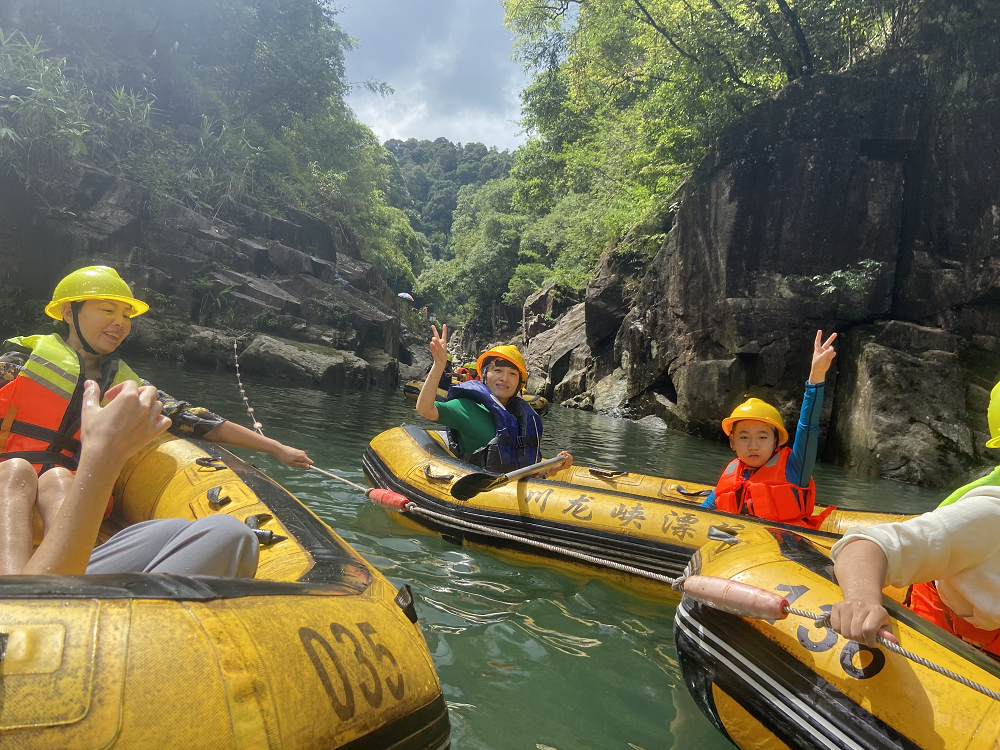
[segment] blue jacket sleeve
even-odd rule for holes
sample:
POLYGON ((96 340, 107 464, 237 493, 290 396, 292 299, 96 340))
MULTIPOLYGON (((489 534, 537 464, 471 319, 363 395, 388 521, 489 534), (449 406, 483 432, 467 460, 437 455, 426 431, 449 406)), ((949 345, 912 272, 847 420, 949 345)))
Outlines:
POLYGON ((714 488, 711 493, 703 502, 700 507, 708 509, 716 509, 716 496, 714 488))
POLYGON ((824 394, 824 383, 814 384, 807 382, 791 455, 786 465, 786 480, 797 486, 808 486, 815 465, 819 436, 819 426, 824 394))

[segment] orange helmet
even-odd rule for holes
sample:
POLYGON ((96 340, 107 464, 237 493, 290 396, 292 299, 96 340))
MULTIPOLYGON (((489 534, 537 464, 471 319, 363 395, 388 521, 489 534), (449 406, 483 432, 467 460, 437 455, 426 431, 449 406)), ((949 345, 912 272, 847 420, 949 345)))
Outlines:
POLYGON ((528 375, 525 361, 521 353, 517 347, 513 345, 503 345, 490 348, 481 354, 476 361, 476 367, 480 377, 484 378, 483 369, 483 363, 487 358, 496 357, 504 360, 510 363, 520 372, 522 381, 522 390, 527 381, 528 375))

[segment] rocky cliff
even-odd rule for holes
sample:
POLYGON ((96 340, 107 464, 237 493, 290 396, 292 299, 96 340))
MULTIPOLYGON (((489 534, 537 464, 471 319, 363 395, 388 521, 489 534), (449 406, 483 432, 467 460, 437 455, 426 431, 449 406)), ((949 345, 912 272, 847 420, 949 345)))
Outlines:
POLYGON ((768 398, 794 425, 816 328, 840 333, 840 355, 829 378, 824 412, 825 458, 871 474, 942 486, 993 458, 985 454, 987 393, 1000 374, 1000 49, 996 2, 924 2, 902 47, 845 73, 802 78, 728 128, 679 192, 672 226, 657 256, 637 269, 618 269, 609 253, 584 299, 528 343, 541 389, 585 408, 629 408, 634 415, 657 414, 673 427, 708 437, 719 437, 719 421, 748 394, 768 398))
POLYGON ((400 363, 411 365, 404 309, 372 265, 362 260, 357 241, 318 218, 289 207, 280 218, 236 204, 222 217, 202 214, 161 198, 153 200, 144 186, 92 169, 84 169, 27 192, 20 183, 0 181, 0 254, 5 270, 0 279, 7 293, 8 320, 4 321, 4 334, 31 319, 64 273, 80 266, 104 262, 117 268, 138 296, 151 302, 151 312, 135 321, 132 334, 122 349, 126 355, 148 354, 214 365, 232 365, 233 336, 243 333, 241 363, 246 371, 316 383, 325 388, 396 386, 400 363))

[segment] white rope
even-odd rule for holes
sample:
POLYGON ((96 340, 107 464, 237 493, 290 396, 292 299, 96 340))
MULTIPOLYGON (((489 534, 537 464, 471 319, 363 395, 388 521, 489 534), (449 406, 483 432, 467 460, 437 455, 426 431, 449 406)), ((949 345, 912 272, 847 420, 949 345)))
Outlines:
MULTIPOLYGON (((883 647, 901 656, 968 687, 982 694, 1000 702, 1000 693, 990 689, 966 677, 928 660, 915 653, 903 648, 899 644, 877 635, 876 641, 883 647)), ((830 614, 824 612, 819 614, 787 606, 782 609, 786 612, 814 620, 814 627, 830 627, 830 614)))
MULTIPOLYGON (((253 424, 253 429, 263 437, 262 424, 255 417, 254 410, 250 405, 244 386, 241 381, 238 357, 238 343, 239 339, 251 334, 244 334, 246 335, 234 338, 234 361, 236 369, 236 376, 240 394, 253 424)), ((307 468, 344 483, 366 494, 367 497, 368 490, 344 478, 324 470, 313 465, 307 468)))
POLYGON ((406 507, 406 511, 443 521, 450 524, 456 524, 489 535, 513 541, 616 570, 667 584, 679 590, 685 577, 673 578, 615 561, 591 555, 571 549, 550 544, 526 537, 494 529, 490 527, 456 518, 420 507, 411 502, 406 507))
POLYGON ((259 435, 264 436, 262 429, 262 423, 257 420, 255 416, 254 411, 250 404, 243 384, 241 378, 238 357, 238 340, 243 336, 234 338, 234 360, 236 371, 236 377, 240 394, 252 423, 252 427, 259 435))

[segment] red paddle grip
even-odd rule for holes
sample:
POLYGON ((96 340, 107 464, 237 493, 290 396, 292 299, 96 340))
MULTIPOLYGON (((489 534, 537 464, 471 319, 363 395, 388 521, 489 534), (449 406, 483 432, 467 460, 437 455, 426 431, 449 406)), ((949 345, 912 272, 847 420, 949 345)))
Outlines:
POLYGON ((753 586, 733 580, 716 577, 695 575, 685 579, 683 586, 684 594, 713 607, 739 616, 767 620, 781 620, 787 617, 784 607, 788 606, 788 600, 781 595, 753 586))
POLYGON ((369 499, 376 504, 390 511, 402 513, 406 511, 409 500, 405 496, 387 489, 378 488, 368 489, 366 494, 369 499))

